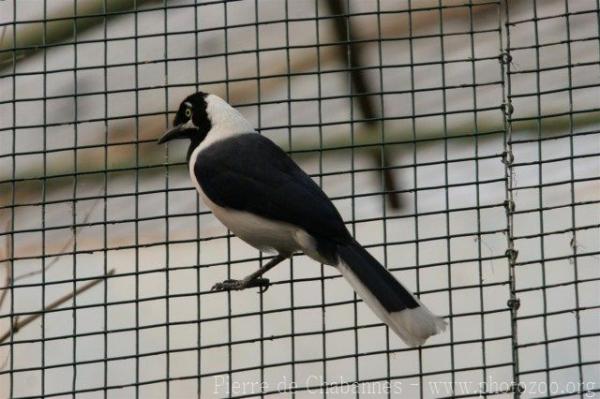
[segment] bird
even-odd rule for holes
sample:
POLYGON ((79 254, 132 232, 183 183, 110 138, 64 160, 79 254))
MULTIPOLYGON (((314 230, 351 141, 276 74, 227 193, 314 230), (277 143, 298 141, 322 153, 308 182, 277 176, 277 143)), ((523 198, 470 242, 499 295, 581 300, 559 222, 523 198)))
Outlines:
POLYGON ((274 257, 257 270, 240 280, 226 280, 213 286, 212 291, 242 290, 251 287, 268 288, 269 280, 261 276, 283 261, 299 252, 323 264, 336 267, 358 295, 377 316, 410 347, 422 345, 429 337, 445 330, 447 324, 442 318, 435 315, 362 246, 352 236, 335 206, 320 187, 276 144, 259 133, 241 113, 217 95, 199 91, 188 96, 181 102, 173 121, 173 126, 159 138, 158 145, 177 139, 188 139, 190 143, 187 153, 187 160, 191 180, 201 199, 221 223, 242 240, 261 251, 275 253, 274 257))

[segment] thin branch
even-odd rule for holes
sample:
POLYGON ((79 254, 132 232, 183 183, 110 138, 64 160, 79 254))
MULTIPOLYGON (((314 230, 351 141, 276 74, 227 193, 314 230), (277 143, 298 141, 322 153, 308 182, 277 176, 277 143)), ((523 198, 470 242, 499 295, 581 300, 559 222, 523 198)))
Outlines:
POLYGON ((0 337, 0 343, 5 342, 10 337, 27 325, 31 323, 40 317, 46 312, 50 311, 57 308, 64 303, 88 290, 103 281, 109 276, 114 274, 115 269, 111 269, 105 276, 91 281, 77 289, 73 292, 66 294, 50 304, 40 312, 32 314, 29 316, 15 321, 13 324, 11 329, 0 337))
MULTIPOLYGON (((0 309, 1 309, 7 295, 9 288, 8 288, 11 284, 12 273, 11 269, 12 259, 11 247, 12 235, 7 233, 5 243, 4 253, 2 257, 2 261, 5 265, 6 271, 4 281, 5 281, 4 285, 5 289, 0 293, 0 309)), ((8 231, 10 226, 10 222, 11 221, 7 220, 5 226, 6 231, 8 231)))
MULTIPOLYGON (((12 274, 13 254, 11 250, 12 244, 12 234, 7 234, 5 241, 4 252, 1 256, 2 262, 5 266, 6 270, 4 280, 4 285, 5 289, 1 290, 0 297, 0 311, 7 296, 9 290, 9 286, 12 285, 12 274)), ((2 362, 0 366, 0 370, 4 370, 10 358, 11 354, 9 351, 6 356, 2 362)), ((5 224, 5 231, 9 232, 11 222, 8 219, 5 224)), ((0 37, 0 44, 3 38, 3 34, 1 39, 0 37)))
MULTIPOLYGON (((39 270, 34 271, 20 275, 14 278, 14 282, 33 276, 46 272, 57 263, 62 257, 62 253, 66 252, 68 248, 72 245, 75 240, 76 235, 86 226, 80 226, 79 229, 74 229, 73 233, 71 237, 63 246, 55 258, 50 261, 46 266, 39 270)), ((101 198, 99 197, 94 202, 92 206, 86 214, 83 220, 83 224, 88 223, 91 216, 93 212, 99 203, 101 198)), ((103 189, 101 189, 97 196, 99 196, 103 189)), ((0 303, 1 306, 1 300, 0 303)))

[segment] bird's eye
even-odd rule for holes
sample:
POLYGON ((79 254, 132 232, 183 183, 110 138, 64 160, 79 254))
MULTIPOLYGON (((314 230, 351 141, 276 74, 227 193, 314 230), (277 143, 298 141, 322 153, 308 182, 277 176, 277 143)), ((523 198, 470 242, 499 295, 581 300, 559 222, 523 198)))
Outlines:
POLYGON ((186 108, 185 112, 185 116, 188 118, 191 118, 192 114, 192 110, 190 108, 186 108))

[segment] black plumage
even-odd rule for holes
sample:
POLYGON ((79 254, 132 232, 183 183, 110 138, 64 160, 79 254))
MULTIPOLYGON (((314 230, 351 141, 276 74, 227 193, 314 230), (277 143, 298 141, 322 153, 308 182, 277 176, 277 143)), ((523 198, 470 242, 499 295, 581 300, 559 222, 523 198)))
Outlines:
POLYGON ((348 245, 339 245, 336 252, 360 280, 377 298, 384 308, 389 312, 399 311, 408 308, 413 309, 420 305, 409 292, 367 251, 359 244, 355 241, 348 245))

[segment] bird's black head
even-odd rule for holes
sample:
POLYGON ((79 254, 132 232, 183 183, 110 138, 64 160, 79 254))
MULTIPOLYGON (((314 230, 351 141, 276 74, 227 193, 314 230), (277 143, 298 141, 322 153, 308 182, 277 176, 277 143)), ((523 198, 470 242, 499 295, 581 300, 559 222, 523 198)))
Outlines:
POLYGON ((211 122, 207 114, 207 105, 206 98, 208 94, 203 92, 198 92, 187 97, 180 105, 173 122, 173 128, 169 129, 158 141, 158 145, 174 139, 191 139, 191 145, 188 153, 188 160, 192 151, 204 139, 211 128, 211 122))

